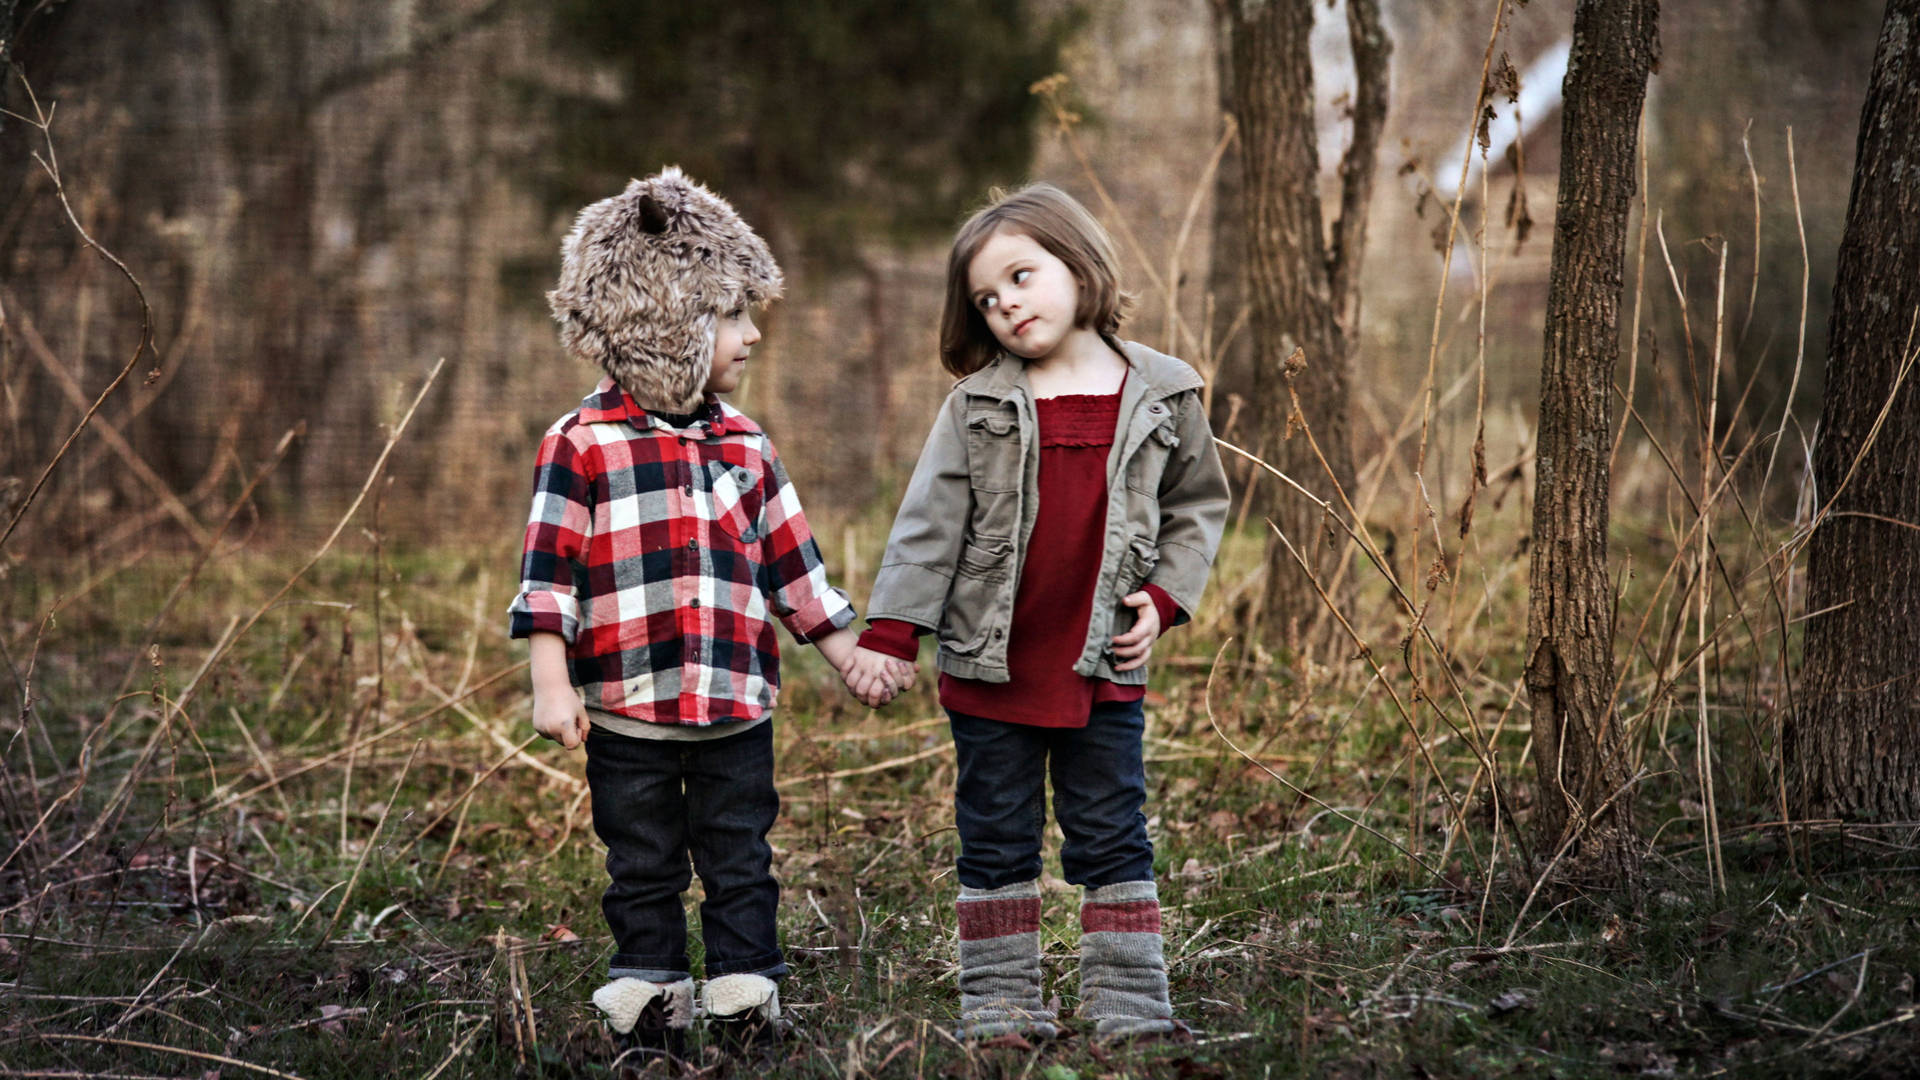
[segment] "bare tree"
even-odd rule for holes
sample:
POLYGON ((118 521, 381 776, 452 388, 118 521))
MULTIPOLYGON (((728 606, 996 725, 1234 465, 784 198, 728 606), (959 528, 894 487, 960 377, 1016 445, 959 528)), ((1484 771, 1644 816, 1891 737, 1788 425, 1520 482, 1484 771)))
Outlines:
POLYGON ((1827 387, 1815 460, 1816 490, 1822 506, 1810 539, 1807 632, 1798 701, 1785 722, 1784 753, 1800 813, 1810 816, 1893 821, 1920 818, 1920 396, 1915 369, 1920 337, 1920 174, 1920 55, 1920 0, 1888 0, 1862 116, 1847 221, 1839 251, 1831 317, 1827 387))
MULTIPOLYGON (((1347 20, 1357 82, 1353 100, 1353 138, 1342 162, 1340 212, 1329 237, 1323 227, 1310 43, 1314 0, 1213 0, 1217 24, 1225 36, 1232 107, 1240 132, 1241 247, 1251 318, 1253 365, 1253 420, 1264 455, 1277 467, 1331 498, 1330 482, 1350 490, 1353 478, 1349 407, 1349 372, 1358 332, 1359 276, 1379 142, 1387 110, 1390 43, 1381 22, 1378 0, 1347 0, 1347 20), (1319 453, 1302 437, 1287 438, 1293 414, 1289 380, 1319 453), (1296 347, 1304 351, 1305 367, 1289 372, 1283 366, 1296 347)), ((1266 610, 1276 622, 1307 619, 1320 603, 1310 581, 1277 543, 1270 552, 1266 610)), ((1304 499, 1276 498, 1274 520, 1314 564, 1316 576, 1329 577, 1339 554, 1314 541, 1321 533, 1320 510, 1304 499)))
POLYGON ((1619 353, 1619 316, 1628 215, 1633 194, 1637 130, 1649 75, 1658 53, 1658 0, 1577 0, 1570 65, 1563 86, 1562 147, 1542 365, 1526 679, 1532 704, 1539 826, 1548 845, 1575 844, 1576 865, 1598 878, 1630 883, 1639 863, 1622 726, 1611 708, 1615 683, 1612 643, 1612 607, 1606 563, 1610 489, 1609 442, 1613 372, 1619 353))

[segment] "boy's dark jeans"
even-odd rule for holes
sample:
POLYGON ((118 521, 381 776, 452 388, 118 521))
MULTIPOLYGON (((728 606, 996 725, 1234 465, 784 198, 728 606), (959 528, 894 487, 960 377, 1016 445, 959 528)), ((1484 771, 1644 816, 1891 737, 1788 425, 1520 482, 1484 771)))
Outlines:
POLYGON ((1092 887, 1152 879, 1152 847, 1143 810, 1146 792, 1142 748, 1144 721, 1141 701, 1096 703, 1085 728, 1040 728, 948 712, 957 752, 956 823, 962 846, 956 870, 961 884, 974 889, 994 889, 1039 878, 1045 817, 1044 786, 1050 772, 1054 784, 1054 812, 1063 833, 1062 872, 1068 882, 1092 887))
POLYGON ((667 983, 687 976, 690 970, 682 895, 690 885, 689 855, 706 891, 700 912, 707 977, 752 972, 776 979, 788 973, 777 939, 776 914, 779 888, 771 873, 771 849, 766 838, 780 807, 773 781, 772 722, 711 741, 660 741, 627 737, 594 728, 587 737, 587 772, 595 831, 609 848, 606 864, 611 881, 601 905, 617 947, 610 964, 611 973, 667 983))

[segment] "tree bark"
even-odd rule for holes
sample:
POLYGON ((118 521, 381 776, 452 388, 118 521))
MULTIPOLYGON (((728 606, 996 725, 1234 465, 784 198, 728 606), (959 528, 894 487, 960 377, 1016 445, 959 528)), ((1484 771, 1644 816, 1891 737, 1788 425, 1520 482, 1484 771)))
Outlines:
POLYGON ((1889 0, 1862 116, 1846 227, 1839 251, 1830 325, 1827 388, 1815 457, 1816 498, 1826 506, 1810 538, 1808 611, 1818 613, 1808 621, 1798 698, 1785 721, 1783 752, 1799 814, 1859 820, 1920 819, 1920 530, 1920 375, 1911 360, 1920 343, 1920 55, 1920 0, 1889 0), (1905 362, 1905 382, 1895 388, 1905 362))
POLYGON ((1549 851, 1576 837, 1573 867, 1596 879, 1631 885, 1639 861, 1623 733, 1611 707, 1615 683, 1610 590, 1606 564, 1610 485, 1609 458, 1613 372, 1619 354, 1618 321, 1629 208, 1635 189, 1635 145, 1648 76, 1658 56, 1658 0, 1578 0, 1571 57, 1565 80, 1561 159, 1542 366, 1526 677, 1532 708, 1538 790, 1536 821, 1549 851))
MULTIPOLYGON (((1214 180, 1207 292, 1213 306, 1210 315, 1213 349, 1213 411, 1211 419, 1217 435, 1241 443, 1238 426, 1246 421, 1237 416, 1231 399, 1237 395, 1243 405, 1252 397, 1252 373, 1249 325, 1241 318, 1247 304, 1245 247, 1243 234, 1245 169, 1242 160, 1242 134, 1238 133, 1223 152, 1214 180), (1236 321, 1240 323, 1238 332, 1227 338, 1236 321)), ((1228 0, 1214 0, 1214 34, 1218 108, 1223 115, 1239 115, 1235 99, 1231 21, 1224 10, 1228 0)), ((1245 490, 1236 490, 1236 498, 1245 498, 1245 490)))
MULTIPOLYGON (((1358 267, 1363 253, 1376 150, 1386 111, 1390 44, 1381 26, 1377 0, 1348 0, 1350 36, 1359 86, 1354 96, 1353 144, 1342 165, 1342 211, 1329 244, 1322 222, 1311 52, 1312 0, 1216 0, 1215 11, 1230 38, 1230 93, 1240 134, 1242 226, 1253 361, 1251 419, 1268 462, 1339 506, 1335 487, 1351 492, 1354 473, 1349 415, 1349 385, 1359 306, 1358 267), (1305 367, 1290 376, 1283 366, 1296 347, 1304 351, 1305 367), (1312 441, 1295 426, 1289 381, 1312 441)), ((1328 584, 1339 556, 1315 505, 1269 483, 1271 517, 1312 566, 1315 577, 1328 584)), ((1270 625, 1298 627, 1310 623, 1322 603, 1315 588, 1281 544, 1270 544, 1265 609, 1270 625)))

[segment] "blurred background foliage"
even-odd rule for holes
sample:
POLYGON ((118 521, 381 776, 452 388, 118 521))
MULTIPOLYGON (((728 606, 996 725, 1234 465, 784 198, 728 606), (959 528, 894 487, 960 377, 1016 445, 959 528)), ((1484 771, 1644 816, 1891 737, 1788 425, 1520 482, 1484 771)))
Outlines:
MULTIPOLYGON (((48 106, 68 200, 90 233, 138 274, 154 311, 159 375, 114 396, 99 417, 125 444, 83 439, 31 515, 29 547, 97 554, 134 538, 169 543, 160 494, 214 520, 288 429, 304 428, 246 517, 296 536, 324 527, 359 487, 390 426, 436 358, 450 360, 390 469, 406 503, 384 526, 418 538, 514 536, 537 434, 589 389, 594 376, 559 353, 542 301, 574 210, 671 161, 730 197, 769 238, 791 281, 737 402, 775 432, 814 511, 830 527, 891 502, 945 386, 932 349, 947 234, 992 186, 1046 177, 1084 198, 1118 232, 1129 284, 1142 294, 1133 336, 1209 364, 1166 318, 1171 308, 1218 344, 1236 313, 1208 308, 1213 215, 1204 167, 1222 130, 1213 14, 1206 0, 912 2, 660 4, 636 0, 169 0, 71 0, 0 7, 13 60, 3 106, 30 113, 23 75, 48 106), (1069 145, 1029 86, 1056 71, 1068 76, 1063 106, 1080 117, 1069 145)), ((1777 409, 1795 368, 1804 224, 1810 283, 1798 416, 1816 407, 1833 258, 1845 209, 1857 118, 1881 5, 1871 0, 1731 0, 1669 7, 1647 111, 1649 204, 1694 314, 1711 311, 1720 244, 1728 245, 1729 391, 1777 409), (1790 128, 1798 163, 1798 218, 1786 161, 1790 128)), ((1425 378, 1436 295, 1448 281, 1436 362, 1448 381, 1475 361, 1479 274, 1487 274, 1488 391, 1496 458, 1530 429, 1555 185, 1557 112, 1529 118, 1519 155, 1490 150, 1486 183, 1468 179, 1458 256, 1449 267, 1437 255, 1461 150, 1495 8, 1480 0, 1389 0, 1382 11, 1397 48, 1364 274, 1356 382, 1361 431, 1387 431, 1425 378), (1520 196, 1533 219, 1525 238, 1507 212, 1520 196)), ((1 473, 15 489, 39 474, 90 400, 128 360, 140 312, 125 282, 79 242, 33 152, 46 149, 27 124, 0 124, 1 473)), ((1698 390, 1660 247, 1649 241, 1639 404, 1654 425, 1698 390)), ((1351 83, 1341 4, 1316 4, 1315 74, 1323 183, 1333 185, 1351 83)), ((1498 48, 1521 73, 1567 37, 1572 0, 1510 6, 1498 48)), ((1466 424, 1442 417, 1433 498, 1456 501, 1464 484, 1466 424)), ((1222 434, 1236 429, 1229 366, 1213 408, 1222 434)))
POLYGON ((823 3, 789 0, 750 4, 678 5, 636 0, 564 0, 551 10, 553 46, 612 75, 618 92, 595 94, 529 80, 520 84, 550 115, 556 152, 540 163, 541 191, 550 210, 569 211, 621 185, 639 162, 671 161, 797 232, 809 257, 844 258, 859 240, 882 237, 915 242, 938 237, 993 184, 1023 173, 1032 159, 1039 105, 1027 87, 1058 69, 1060 48, 1085 18, 1077 8, 1051 14, 1033 13, 1022 0, 978 0, 823 3))

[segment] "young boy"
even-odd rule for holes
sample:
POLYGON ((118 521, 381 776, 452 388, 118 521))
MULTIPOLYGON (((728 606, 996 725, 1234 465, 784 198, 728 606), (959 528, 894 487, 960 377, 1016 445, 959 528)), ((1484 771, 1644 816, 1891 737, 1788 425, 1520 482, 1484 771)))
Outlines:
POLYGON ((583 210, 564 244, 560 284, 548 297, 566 349, 608 373, 594 392, 547 431, 540 448, 519 593, 510 610, 512 636, 530 638, 535 728, 570 749, 585 741, 594 828, 609 849, 603 911, 616 943, 607 983, 592 996, 625 1045, 679 1055, 694 1011, 682 894, 690 884, 689 855, 704 884, 705 1014, 730 1037, 757 1042, 777 1034, 777 980, 787 974, 774 923, 778 896, 767 836, 777 814, 771 724, 779 681, 774 619, 844 672, 854 644, 854 612, 845 594, 829 585, 816 544, 773 445, 757 425, 715 396, 736 389, 758 334, 749 309, 780 297, 783 278, 767 246, 725 201, 671 167, 583 210))

